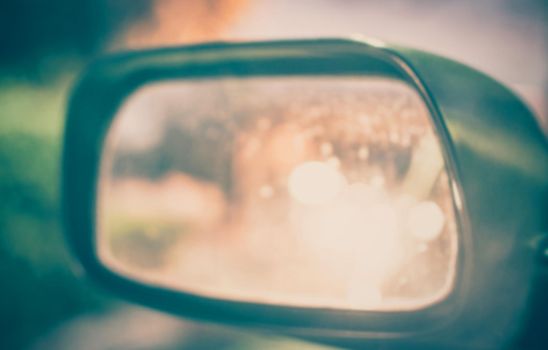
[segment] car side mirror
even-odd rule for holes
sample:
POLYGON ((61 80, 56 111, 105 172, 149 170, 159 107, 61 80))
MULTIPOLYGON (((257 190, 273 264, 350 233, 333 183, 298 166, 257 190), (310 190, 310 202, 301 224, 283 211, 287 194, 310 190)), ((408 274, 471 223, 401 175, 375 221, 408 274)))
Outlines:
POLYGON ((91 278, 129 300, 178 315, 242 326, 272 329, 282 333, 346 345, 382 343, 389 348, 506 344, 518 335, 520 322, 528 316, 541 265, 530 242, 543 242, 547 231, 548 145, 528 108, 505 87, 471 68, 437 56, 413 50, 344 39, 311 40, 244 43, 217 43, 113 55, 91 64, 75 88, 70 103, 65 137, 63 175, 66 234, 78 259, 91 278))

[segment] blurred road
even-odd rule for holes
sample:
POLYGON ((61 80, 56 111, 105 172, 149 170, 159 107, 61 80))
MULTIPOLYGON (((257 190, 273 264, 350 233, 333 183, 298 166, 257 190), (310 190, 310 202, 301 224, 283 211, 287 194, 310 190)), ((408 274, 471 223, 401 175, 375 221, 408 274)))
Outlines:
POLYGON ((37 341, 32 347, 33 350, 151 350, 248 350, 260 349, 269 350, 328 350, 332 348, 267 334, 241 330, 209 324, 186 321, 150 310, 125 304, 107 313, 84 315, 68 322, 37 341))

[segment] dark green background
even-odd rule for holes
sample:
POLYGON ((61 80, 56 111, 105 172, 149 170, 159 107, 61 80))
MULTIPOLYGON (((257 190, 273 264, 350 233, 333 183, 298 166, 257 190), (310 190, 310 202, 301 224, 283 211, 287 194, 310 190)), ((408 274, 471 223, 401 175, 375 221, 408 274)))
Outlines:
POLYGON ((15 0, 1 2, 0 7, 0 279, 0 349, 26 348, 39 337, 65 320, 87 311, 97 311, 107 307, 112 302, 81 281, 71 269, 70 259, 61 231, 59 196, 59 168, 62 128, 67 91, 80 67, 91 57, 103 49, 111 35, 127 23, 145 12, 147 3, 134 0, 133 12, 122 11, 129 1, 85 0, 81 1, 61 0, 15 0))

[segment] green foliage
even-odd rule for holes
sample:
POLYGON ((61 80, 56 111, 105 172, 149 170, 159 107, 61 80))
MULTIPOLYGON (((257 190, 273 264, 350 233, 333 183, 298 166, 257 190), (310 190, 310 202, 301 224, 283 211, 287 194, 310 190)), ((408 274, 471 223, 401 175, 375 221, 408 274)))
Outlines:
POLYGON ((25 347, 37 337, 60 322, 85 310, 91 310, 103 305, 103 299, 86 287, 71 269, 71 260, 62 235, 59 199, 59 173, 63 101, 62 97, 68 85, 66 80, 50 86, 36 87, 23 83, 4 83, 0 88, 0 278, 2 282, 0 290, 0 328, 3 334, 0 338, 0 349, 11 349, 25 347))

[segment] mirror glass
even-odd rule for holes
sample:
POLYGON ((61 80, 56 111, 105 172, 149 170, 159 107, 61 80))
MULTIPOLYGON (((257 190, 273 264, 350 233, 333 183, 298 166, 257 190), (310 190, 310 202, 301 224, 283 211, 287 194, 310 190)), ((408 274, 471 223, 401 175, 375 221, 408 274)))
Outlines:
POLYGON ((403 82, 379 77, 327 76, 293 76, 281 77, 221 78, 165 81, 143 86, 128 98, 120 108, 106 137, 102 158, 97 204, 97 250, 101 262, 118 273, 146 283, 214 298, 291 306, 386 311, 416 310, 442 300, 453 287, 457 260, 458 236, 450 187, 440 144, 423 101, 415 91, 403 82))

